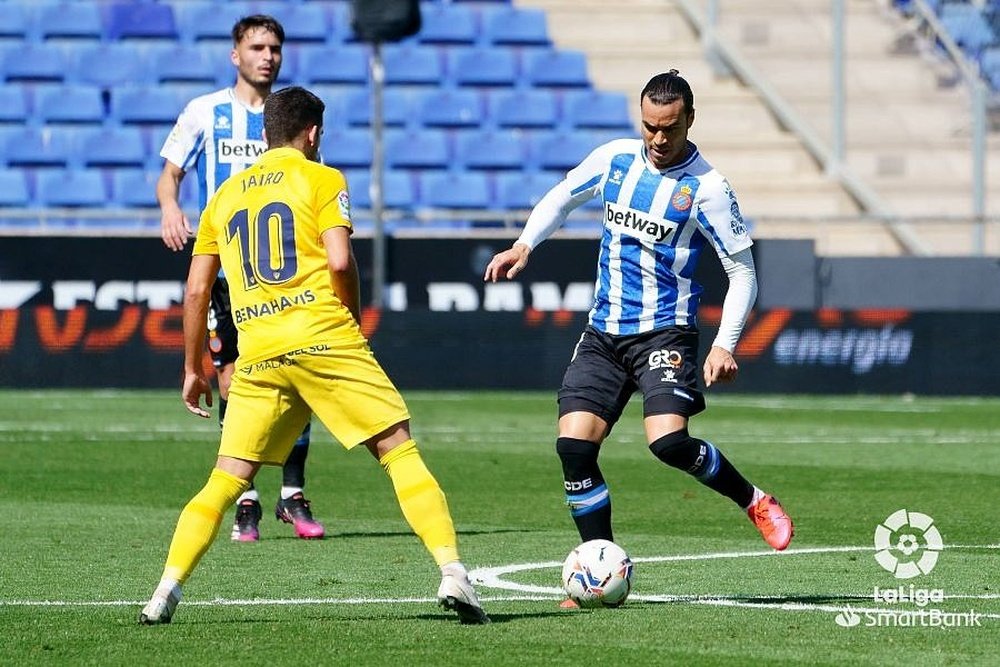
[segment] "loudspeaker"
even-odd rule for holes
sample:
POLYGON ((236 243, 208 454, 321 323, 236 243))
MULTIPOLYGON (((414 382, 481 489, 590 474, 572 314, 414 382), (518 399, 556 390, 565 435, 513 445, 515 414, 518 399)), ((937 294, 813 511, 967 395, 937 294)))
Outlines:
POLYGON ((352 28, 360 40, 367 42, 394 42, 415 34, 421 29, 421 18, 419 0, 352 0, 352 28))

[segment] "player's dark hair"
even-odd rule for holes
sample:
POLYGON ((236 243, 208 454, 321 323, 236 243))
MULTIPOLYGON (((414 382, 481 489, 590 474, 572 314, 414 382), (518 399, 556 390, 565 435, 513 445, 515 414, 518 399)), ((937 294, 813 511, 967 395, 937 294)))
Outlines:
POLYGON ((254 14, 242 18, 234 24, 231 33, 234 46, 239 44, 248 31, 255 29, 263 29, 274 34, 278 39, 279 43, 283 44, 285 37, 285 33, 283 27, 279 21, 271 16, 260 14, 254 14))
POLYGON ((323 115, 326 106, 321 99, 306 89, 298 86, 292 86, 270 94, 265 101, 264 110, 264 128, 269 148, 273 148, 288 145, 304 130, 313 125, 322 127, 323 115))
POLYGON ((679 75, 679 70, 672 69, 667 72, 659 74, 650 79, 643 89, 640 98, 640 102, 647 97, 655 104, 660 105, 670 104, 678 99, 683 99, 685 112, 689 114, 694 110, 693 92, 687 81, 679 75))

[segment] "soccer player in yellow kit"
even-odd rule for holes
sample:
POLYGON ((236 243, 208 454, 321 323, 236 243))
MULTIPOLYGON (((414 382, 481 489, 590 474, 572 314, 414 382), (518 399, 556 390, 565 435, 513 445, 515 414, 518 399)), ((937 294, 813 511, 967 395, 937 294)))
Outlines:
POLYGON ((409 432, 409 414, 404 401, 374 357, 359 327, 359 279, 350 241, 351 228, 349 192, 341 172, 317 163, 324 103, 304 88, 291 87, 269 95, 264 107, 264 133, 269 148, 255 165, 225 181, 202 214, 188 277, 184 307, 185 358, 182 397, 189 411, 205 418, 210 414, 200 406, 202 395, 211 407, 212 390, 203 372, 204 326, 211 288, 221 264, 230 281, 232 311, 239 333, 240 347, 216 466, 202 490, 187 504, 179 517, 160 582, 138 619, 143 624, 169 623, 180 599, 181 588, 215 538, 225 511, 248 486, 262 464, 282 465, 312 412, 348 450, 362 443, 376 457, 389 476, 405 518, 439 565, 443 577, 437 595, 440 605, 457 612, 461 623, 489 623, 458 555, 455 531, 443 491, 424 463, 409 432))

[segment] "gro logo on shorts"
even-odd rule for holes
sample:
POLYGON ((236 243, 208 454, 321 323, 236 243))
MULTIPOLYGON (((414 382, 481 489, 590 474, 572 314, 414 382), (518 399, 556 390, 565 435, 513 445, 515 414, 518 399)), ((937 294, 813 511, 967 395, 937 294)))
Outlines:
POLYGON ((933 519, 925 514, 900 509, 892 514, 881 524, 876 527, 874 535, 875 558, 879 565, 899 579, 907 579, 931 572, 935 566, 940 552, 944 548, 941 535, 933 523, 933 519))

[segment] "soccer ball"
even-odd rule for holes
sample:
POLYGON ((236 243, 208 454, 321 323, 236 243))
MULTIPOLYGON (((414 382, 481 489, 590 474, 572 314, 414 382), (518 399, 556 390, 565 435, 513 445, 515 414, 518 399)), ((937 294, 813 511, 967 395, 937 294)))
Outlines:
POLYGON ((567 595, 582 608, 605 607, 617 607, 623 604, 630 593, 633 570, 632 561, 623 549, 611 541, 600 539, 595 539, 583 543, 571 551, 564 562, 562 572, 562 584, 567 595))

